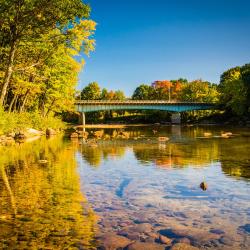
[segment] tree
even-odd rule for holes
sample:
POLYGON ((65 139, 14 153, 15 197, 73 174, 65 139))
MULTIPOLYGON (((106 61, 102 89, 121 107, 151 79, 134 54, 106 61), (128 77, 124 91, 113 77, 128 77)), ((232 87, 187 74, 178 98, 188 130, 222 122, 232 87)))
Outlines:
POLYGON ((218 88, 220 92, 220 103, 225 107, 227 111, 234 114, 238 116, 249 115, 250 111, 249 106, 250 108, 250 100, 249 102, 250 94, 250 64, 247 64, 241 67, 237 66, 226 71, 221 75, 221 79, 218 88))
POLYGON ((247 110, 250 115, 250 62, 249 64, 245 64, 245 65, 241 67, 241 70, 242 80, 246 89, 246 100, 247 110))
POLYGON ((217 102, 218 100, 218 92, 216 86, 206 81, 198 80, 194 80, 194 81, 184 84, 181 93, 181 101, 198 102, 217 102))
POLYGON ((101 97, 101 90, 97 82, 94 82, 90 83, 82 90, 81 95, 81 99, 86 100, 99 100, 101 97))
POLYGON ((70 30, 84 18, 89 17, 90 8, 80 0, 56 0, 52 1, 42 0, 16 0, 12 1, 4 0, 0 0, 0 34, 1 40, 0 42, 1 46, 0 57, 2 62, 0 72, 1 70, 2 79, 0 97, 0 105, 3 105, 13 72, 16 60, 20 50, 31 41, 39 43, 42 36, 49 33, 52 30, 56 29, 60 30, 60 35, 62 35, 62 42, 63 44, 70 34, 70 30))
POLYGON ((132 99, 137 100, 149 100, 153 99, 154 93, 153 95, 154 91, 153 87, 145 84, 142 84, 136 88, 132 96, 132 99))

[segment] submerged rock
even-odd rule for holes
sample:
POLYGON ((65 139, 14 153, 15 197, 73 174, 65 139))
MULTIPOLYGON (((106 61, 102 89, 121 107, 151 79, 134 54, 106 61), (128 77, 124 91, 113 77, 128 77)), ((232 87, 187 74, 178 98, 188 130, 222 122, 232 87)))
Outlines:
POLYGON ((165 246, 158 244, 154 243, 142 242, 135 242, 131 244, 125 249, 128 250, 164 250, 165 248, 165 246))
POLYGON ((178 244, 174 244, 170 249, 171 250, 199 250, 199 248, 183 243, 176 243, 178 244))
POLYGON ((127 237, 120 236, 114 233, 108 233, 104 235, 100 237, 100 239, 102 243, 102 247, 104 247, 100 249, 111 250, 116 249, 120 249, 124 248, 129 245, 132 241, 126 238, 127 237))
POLYGON ((167 245, 171 244, 172 240, 165 236, 161 235, 159 237, 159 242, 163 244, 167 244, 167 245))

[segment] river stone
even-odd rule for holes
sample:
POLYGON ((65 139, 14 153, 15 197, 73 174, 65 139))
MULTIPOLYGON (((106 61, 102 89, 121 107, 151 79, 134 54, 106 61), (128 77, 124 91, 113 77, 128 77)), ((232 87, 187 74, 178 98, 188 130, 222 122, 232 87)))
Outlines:
POLYGON ((157 240, 159 238, 159 234, 152 232, 146 233, 147 237, 148 235, 149 237, 155 239, 153 240, 157 240))
POLYGON ((220 243, 225 245, 232 246, 233 244, 233 240, 231 238, 224 236, 220 238, 219 241, 220 243))
POLYGON ((160 243, 169 245, 170 243, 171 245, 172 240, 165 236, 161 235, 160 234, 159 239, 160 243))
POLYGON ((141 233, 148 233, 152 231, 152 227, 151 224, 147 223, 141 223, 143 224, 139 224, 134 226, 129 229, 132 231, 133 231, 141 233))
POLYGON ((103 246, 105 250, 111 250, 119 248, 124 248, 130 244, 131 242, 132 241, 122 236, 117 235, 113 233, 107 233, 101 237, 102 246, 103 246))
POLYGON ((175 239, 174 242, 177 243, 184 243, 189 245, 191 243, 189 239, 184 237, 184 238, 175 239))
POLYGON ((157 244, 145 242, 136 242, 131 244, 125 249, 128 250, 164 250, 165 248, 165 246, 157 244))
POLYGON ((210 232, 216 234, 220 234, 218 235, 223 234, 225 233, 223 230, 219 229, 211 229, 210 232))
POLYGON ((169 249, 172 250, 199 250, 199 248, 183 243, 178 243, 174 245, 169 249))

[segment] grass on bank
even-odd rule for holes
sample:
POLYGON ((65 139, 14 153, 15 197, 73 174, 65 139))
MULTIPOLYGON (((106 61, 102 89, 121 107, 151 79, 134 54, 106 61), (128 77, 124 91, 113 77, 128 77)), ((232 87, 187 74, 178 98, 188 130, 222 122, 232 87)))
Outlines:
POLYGON ((47 127, 48 128, 58 129, 59 128, 65 128, 65 123, 61 121, 61 119, 52 116, 46 117, 42 117, 38 112, 34 112, 28 113, 29 112, 19 113, 10 113, 4 112, 2 108, 0 108, 0 135, 12 132, 17 132, 21 131, 26 128, 33 128, 38 130, 45 131, 47 127))

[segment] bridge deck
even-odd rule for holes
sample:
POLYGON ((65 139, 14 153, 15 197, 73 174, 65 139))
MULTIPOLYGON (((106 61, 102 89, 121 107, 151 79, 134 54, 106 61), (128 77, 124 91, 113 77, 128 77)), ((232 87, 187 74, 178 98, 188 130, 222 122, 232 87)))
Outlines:
POLYGON ((185 104, 192 105, 214 105, 213 103, 195 102, 183 102, 175 101, 157 100, 80 100, 75 102, 75 105, 106 105, 104 104, 113 105, 135 105, 133 104, 140 105, 163 105, 161 104, 170 105, 181 105, 185 104))

